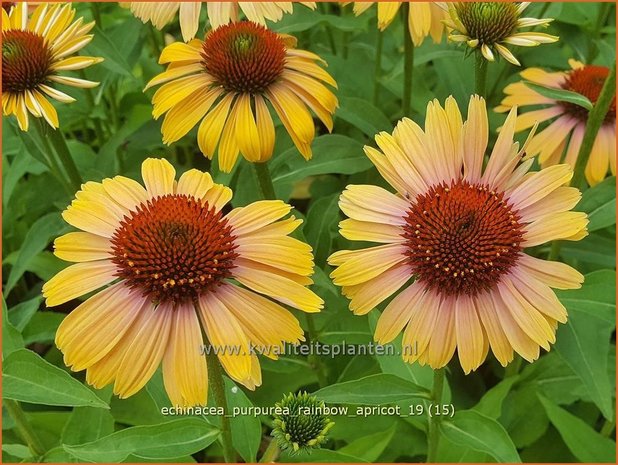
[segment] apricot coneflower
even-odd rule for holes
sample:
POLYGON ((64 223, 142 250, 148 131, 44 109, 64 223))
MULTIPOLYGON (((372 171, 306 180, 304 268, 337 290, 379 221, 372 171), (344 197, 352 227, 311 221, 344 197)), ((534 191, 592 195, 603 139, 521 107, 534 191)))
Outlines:
MULTIPOLYGON (((581 146, 589 112, 584 108, 572 103, 559 101, 544 96, 529 87, 523 82, 509 84, 504 90, 507 95, 495 111, 502 112, 508 111, 512 106, 540 106, 517 117, 516 131, 522 131, 537 123, 552 122, 532 139, 527 149, 528 156, 538 156, 542 167, 564 162, 574 167, 581 146)), ((585 96, 595 105, 609 72, 607 67, 592 65, 586 65, 572 58, 569 62, 571 69, 564 72, 547 72, 538 68, 530 68, 519 74, 523 79, 546 87, 573 91, 585 96)), ((591 186, 604 180, 609 169, 612 175, 616 175, 616 102, 615 96, 595 141, 585 171, 586 179, 591 186)))
POLYGON ((505 45, 530 46, 556 42, 558 37, 544 33, 530 31, 526 32, 519 32, 519 29, 536 26, 547 26, 553 19, 522 18, 521 15, 531 2, 455 2, 446 4, 450 18, 444 22, 450 30, 449 41, 464 42, 473 49, 479 49, 484 57, 490 61, 494 61, 496 52, 512 64, 519 66, 519 62, 505 45))
POLYGON ((122 176, 84 184, 73 202, 63 213, 63 219, 81 231, 69 233, 55 240, 55 254, 61 259, 77 263, 60 272, 43 286, 47 306, 56 306, 96 290, 104 288, 81 304, 64 319, 57 332, 56 344, 63 353, 65 362, 74 371, 87 370, 86 381, 98 388, 114 382, 114 392, 123 399, 140 391, 162 362, 165 387, 173 404, 183 406, 206 404, 207 397, 207 368, 202 348, 202 328, 229 376, 252 389, 261 384, 260 364, 250 345, 266 349, 266 355, 275 358, 283 342, 297 343, 304 336, 296 318, 276 301, 307 312, 318 312, 322 305, 321 299, 305 287, 312 282, 313 259, 309 245, 288 236, 302 221, 292 218, 281 220, 292 208, 281 201, 260 201, 224 214, 222 209, 232 196, 230 188, 213 183, 209 174, 194 169, 184 173, 176 182, 174 169, 166 160, 148 159, 141 165, 145 188, 137 182, 122 176))
POLYGON ((233 167, 240 152, 250 162, 265 162, 272 156, 275 141, 273 121, 268 106, 270 102, 299 151, 308 160, 312 154, 310 145, 316 133, 310 108, 331 131, 333 123, 331 116, 337 105, 337 98, 322 82, 336 86, 336 82, 317 62, 325 63, 315 54, 294 48, 295 38, 277 34, 258 24, 250 22, 229 23, 208 33, 204 41, 195 39, 188 43, 174 43, 163 49, 159 63, 169 63, 167 70, 153 78, 145 88, 163 84, 153 96, 153 115, 156 119, 165 114, 162 126, 163 142, 169 145, 184 136, 201 120, 197 135, 199 148, 208 158, 212 158, 218 145, 218 159, 221 170, 228 173, 233 167))
MULTIPOLYGON (((127 3, 134 15, 145 23, 149 21, 158 29, 162 29, 166 25, 172 21, 178 11, 181 31, 184 41, 187 42, 195 37, 199 27, 199 20, 202 2, 131 2, 127 3)), ((264 25, 267 20, 276 22, 282 19, 284 13, 293 13, 293 2, 206 2, 210 27, 215 28, 233 21, 238 21, 240 18, 239 9, 248 20, 264 25)), ((315 2, 298 2, 312 9, 316 7, 315 2)))
POLYGON ((102 61, 102 58, 85 56, 71 56, 90 42, 93 36, 87 33, 94 27, 94 22, 83 24, 82 17, 74 21, 75 11, 71 4, 39 4, 29 18, 27 2, 19 2, 12 6, 9 13, 2 9, 2 96, 3 116, 15 115, 21 130, 28 131, 30 114, 38 118, 44 118, 52 127, 57 128, 59 123, 57 112, 48 99, 49 97, 64 103, 74 103, 75 99, 53 87, 57 84, 86 88, 95 87, 99 83, 62 75, 58 72, 82 69, 102 61))
POLYGON ((475 96, 469 101, 468 120, 464 123, 454 98, 447 99, 444 110, 436 100, 428 105, 424 131, 410 119, 400 121, 392 135, 384 132, 375 137, 381 151, 366 146, 365 151, 383 177, 396 189, 397 195, 377 186, 351 185, 341 194, 340 207, 349 218, 340 223, 341 233, 347 239, 383 243, 378 247, 335 252, 328 262, 337 267, 331 276, 351 300, 350 307, 355 314, 365 314, 404 286, 403 291, 391 301, 380 316, 374 337, 381 345, 390 342, 403 330, 404 360, 440 368, 447 364, 456 350, 465 373, 480 367, 490 347, 500 363, 505 366, 513 359, 513 350, 530 362, 539 357, 539 346, 547 350, 554 341, 557 322, 566 322, 567 312, 550 288, 569 289, 580 287, 584 277, 574 269, 562 263, 542 260, 525 254, 523 249, 557 239, 578 240, 586 235, 587 216, 583 213, 569 211, 581 197, 576 188, 562 186, 573 176, 569 165, 558 165, 533 173, 528 173, 532 160, 520 164, 523 152, 513 140, 517 110, 511 110, 484 170, 484 157, 488 140, 488 123, 484 99, 475 96))

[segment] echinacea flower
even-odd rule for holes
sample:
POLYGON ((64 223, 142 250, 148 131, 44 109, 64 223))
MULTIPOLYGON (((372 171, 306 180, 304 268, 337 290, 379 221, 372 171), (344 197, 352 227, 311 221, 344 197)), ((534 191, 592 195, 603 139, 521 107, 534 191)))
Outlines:
MULTIPOLYGON (((432 2, 409 2, 409 14, 407 19, 411 38, 415 46, 421 45, 425 38, 430 35, 435 43, 441 42, 444 26, 443 22, 447 17, 446 12, 436 4, 432 2)), ((403 2, 381 2, 377 2, 377 11, 378 27, 382 32, 390 25, 398 12, 403 2)), ((344 2, 344 4, 353 3, 353 12, 357 16, 364 12, 376 2, 344 2)))
POLYGON ((265 348, 265 355, 276 358, 284 342, 295 343, 303 339, 303 332, 296 318, 276 301, 307 312, 318 312, 323 301, 304 286, 312 283, 313 259, 309 245, 288 236, 302 222, 293 217, 282 219, 292 208, 281 201, 261 201, 224 213, 222 209, 232 197, 231 189, 213 182, 209 174, 194 169, 186 172, 176 182, 174 167, 163 159, 147 159, 141 167, 145 187, 133 180, 122 176, 84 184, 73 202, 63 213, 64 220, 81 231, 66 234, 55 241, 55 254, 61 259, 75 263, 54 276, 43 288, 47 306, 56 306, 97 290, 63 320, 56 334, 56 344, 63 353, 65 363, 75 371, 87 370, 86 381, 98 388, 114 382, 114 393, 124 399, 140 391, 162 362, 164 384, 172 403, 179 406, 205 405, 207 398, 207 370, 203 344, 210 344, 230 377, 252 389, 261 384, 260 364, 250 347, 265 348), (202 329, 208 338, 203 342, 202 329))
MULTIPOLYGON (((572 103, 560 101, 541 95, 523 82, 509 84, 504 90, 507 95, 495 111, 504 112, 515 106, 536 106, 533 110, 518 116, 515 128, 516 132, 529 128, 535 124, 550 121, 549 125, 532 139, 527 149, 528 156, 538 155, 542 168, 564 162, 574 167, 581 147, 589 112, 584 108, 572 103)), ((529 68, 519 74, 524 80, 550 88, 569 90, 585 96, 595 105, 609 72, 607 67, 592 65, 586 65, 572 58, 569 62, 571 69, 563 72, 547 72, 539 68, 529 68)), ((604 180, 609 169, 612 175, 616 175, 616 101, 615 96, 595 141, 584 173, 589 185, 594 185, 604 180)))
MULTIPOLYGON (((267 20, 276 22, 282 19, 284 13, 293 13, 293 2, 231 2, 130 2, 122 4, 128 6, 134 15, 145 23, 149 21, 159 30, 172 21, 178 11, 181 32, 185 43, 195 37, 198 30, 201 7, 202 3, 206 3, 210 27, 214 29, 231 21, 238 21, 240 18, 239 9, 249 21, 265 25, 267 20)), ((316 7, 315 2, 298 2, 312 9, 316 7)))
POLYGON ((86 88, 96 87, 99 83, 73 77, 60 75, 59 72, 82 69, 102 61, 102 58, 85 56, 71 56, 90 42, 93 36, 88 34, 95 22, 84 24, 82 17, 74 21, 75 11, 70 3, 43 4, 37 6, 29 18, 28 3, 20 2, 12 6, 9 14, 2 8, 2 96, 3 116, 15 115, 21 130, 27 131, 29 126, 28 113, 38 118, 44 118, 52 127, 57 128, 59 123, 57 112, 48 99, 50 97, 63 103, 70 103, 76 100, 52 86, 58 84, 86 88))
POLYGON ((448 97, 444 110, 436 100, 428 104, 424 131, 410 119, 401 119, 392 135, 382 131, 376 138, 380 151, 367 146, 364 151, 397 194, 376 186, 350 184, 341 196, 340 207, 349 218, 340 223, 341 235, 350 240, 382 243, 376 247, 335 252, 328 262, 337 267, 330 276, 350 300, 350 308, 357 315, 365 314, 403 287, 402 291, 386 306, 377 323, 375 338, 380 345, 390 342, 403 330, 403 358, 408 362, 418 361, 436 368, 445 367, 457 349, 461 365, 466 373, 479 367, 486 358, 489 346, 503 367, 513 360, 514 351, 530 362, 539 357, 539 346, 548 351, 555 338, 557 322, 566 323, 567 313, 551 288, 572 289, 580 287, 584 276, 564 263, 543 260, 524 253, 524 249, 554 240, 578 240, 587 235, 587 215, 570 211, 582 196, 577 188, 563 186, 573 177, 569 165, 558 165, 528 174, 532 159, 520 164, 524 151, 513 140, 516 121, 516 109, 511 110, 484 169, 484 158, 488 140, 488 123, 484 99, 474 96, 470 101, 467 121, 463 122, 455 99, 448 97))
POLYGON ((310 52, 293 48, 296 39, 273 32, 258 24, 247 21, 227 24, 208 33, 204 41, 195 39, 188 43, 173 43, 163 50, 159 63, 169 63, 167 70, 152 79, 145 88, 163 84, 152 97, 154 119, 166 114, 162 125, 163 143, 170 144, 184 136, 201 120, 197 134, 199 149, 209 158, 213 157, 218 144, 218 158, 220 170, 230 172, 240 152, 250 162, 265 162, 272 156, 275 140, 274 126, 268 104, 272 106, 301 154, 307 159, 311 158, 311 143, 316 133, 310 108, 330 131, 333 124, 331 116, 338 104, 336 97, 322 82, 336 86, 336 82, 317 62, 325 63, 318 56, 310 52))
POLYGON ((521 15, 531 2, 454 2, 447 4, 450 18, 445 21, 446 26, 450 29, 449 41, 464 42, 473 49, 479 49, 484 57, 489 61, 494 61, 496 52, 512 64, 519 66, 519 62, 505 45, 527 46, 527 47, 556 42, 558 37, 544 33, 531 31, 519 32, 520 29, 537 26, 547 26, 553 19, 522 18, 521 15))

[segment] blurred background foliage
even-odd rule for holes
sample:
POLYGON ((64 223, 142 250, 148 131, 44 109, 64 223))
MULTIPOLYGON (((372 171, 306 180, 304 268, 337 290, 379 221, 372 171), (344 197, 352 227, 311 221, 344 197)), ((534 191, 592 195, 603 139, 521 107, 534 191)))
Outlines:
MULTIPOLYGON (((3 356, 4 398, 20 400, 46 451, 42 457, 33 458, 3 407, 3 461, 186 462, 222 460, 216 439, 216 416, 164 417, 159 410, 169 404, 159 374, 143 390, 125 401, 111 396, 111 388, 95 391, 85 386, 83 373, 70 374, 53 342, 57 325, 78 302, 70 302, 52 311, 43 306, 40 285, 66 265, 52 254, 51 241, 69 229, 59 215, 72 198, 23 142, 12 119, 3 118, 3 356)), ((438 460, 453 462, 517 461, 532 462, 615 462, 615 394, 615 177, 585 192, 578 209, 590 213, 590 235, 583 241, 563 244, 560 258, 587 275, 583 289, 558 293, 569 312, 569 323, 558 328, 556 346, 532 365, 525 363, 517 373, 506 372, 492 357, 477 371, 465 377, 456 360, 450 365, 446 397, 458 413, 443 422, 438 460)), ((319 125, 310 163, 302 160, 279 123, 274 157, 270 164, 278 197, 294 205, 297 216, 307 218, 300 235, 313 246, 316 258, 315 291, 327 301, 324 312, 315 315, 315 337, 323 344, 369 344, 377 318, 377 309, 364 318, 354 317, 347 309, 348 302, 330 281, 326 258, 333 250, 360 247, 337 235, 337 224, 342 218, 336 200, 347 183, 386 185, 361 150, 380 131, 391 131, 400 114, 403 79, 403 28, 399 18, 384 32, 381 70, 375 68, 377 35, 375 7, 356 18, 349 7, 324 2, 314 11, 299 7, 270 28, 297 36, 300 46, 324 57, 338 84, 339 103, 332 135, 319 125)), ((166 156, 179 171, 192 167, 211 171, 216 181, 229 185, 235 191, 233 206, 242 206, 260 197, 256 178, 248 163, 238 163, 232 173, 224 174, 200 154, 193 132, 169 148, 161 143, 160 123, 151 118, 151 91, 142 93, 146 82, 163 69, 156 59, 169 35, 180 38, 177 20, 161 32, 145 25, 115 3, 78 3, 78 16, 97 21, 93 40, 82 53, 106 58, 102 64, 86 69, 86 78, 102 82, 98 88, 71 90, 77 102, 59 108, 61 126, 83 179, 97 181, 120 173, 138 180, 141 161, 148 156, 166 156)), ((297 357, 263 361, 264 383, 253 393, 227 383, 231 406, 271 406, 289 392, 320 390, 316 369, 322 370, 328 387, 321 392, 323 400, 340 402, 351 389, 360 389, 368 406, 386 399, 408 413, 409 406, 425 402, 410 396, 431 386, 432 369, 404 363, 398 356, 297 357)), ((609 66, 615 61, 615 5, 611 3, 537 3, 530 6, 526 16, 557 18, 547 32, 561 36, 558 43, 516 50, 523 67, 537 66, 565 70, 569 58, 609 66)), ((281 461, 423 461, 426 451, 427 414, 415 416, 336 417, 326 447, 307 456, 282 455, 281 461)), ((411 118, 422 124, 427 101, 453 95, 464 109, 474 88, 474 60, 452 43, 433 44, 429 38, 415 52, 411 118)), ((264 451, 272 425, 269 417, 240 416, 232 419, 234 445, 244 461, 256 461, 264 451)), ((518 79, 518 69, 503 61, 489 65, 488 109, 498 105, 505 85, 518 79)), ((492 140, 505 117, 489 111, 492 140)), ((548 246, 532 251, 540 257, 548 254, 548 246)))

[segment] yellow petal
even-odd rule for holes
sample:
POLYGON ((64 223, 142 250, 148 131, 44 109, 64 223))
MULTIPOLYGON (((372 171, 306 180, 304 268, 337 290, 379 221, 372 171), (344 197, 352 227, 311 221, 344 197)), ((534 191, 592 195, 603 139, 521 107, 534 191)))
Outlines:
POLYGON ((101 260, 101 261, 78 263, 70 266, 61 271, 43 285, 43 295, 46 299, 46 306, 51 307, 56 306, 100 288, 116 279, 117 268, 110 260, 101 260))

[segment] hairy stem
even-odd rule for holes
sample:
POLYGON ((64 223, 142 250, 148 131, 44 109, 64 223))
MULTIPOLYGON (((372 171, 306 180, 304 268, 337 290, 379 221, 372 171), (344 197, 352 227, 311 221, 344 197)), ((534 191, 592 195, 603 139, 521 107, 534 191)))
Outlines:
POLYGON ((208 351, 206 355, 210 389, 212 390, 217 406, 223 408, 224 414, 221 418, 221 441, 223 448, 224 459, 226 463, 232 463, 236 462, 236 453, 233 447, 231 433, 230 421, 228 415, 229 414, 225 392, 225 386, 223 376, 223 372, 217 356, 213 351, 208 351))
POLYGON ((272 179, 267 163, 252 163, 257 177, 260 189, 263 199, 268 200, 272 200, 276 199, 276 196, 272 179))
MULTIPOLYGON (((427 463, 433 463, 435 462, 438 449, 440 433, 439 430, 439 424, 442 416, 436 413, 428 417, 428 446, 427 463)), ((434 370, 433 385, 431 395, 433 405, 439 405, 441 404, 445 378, 445 368, 434 370)))

